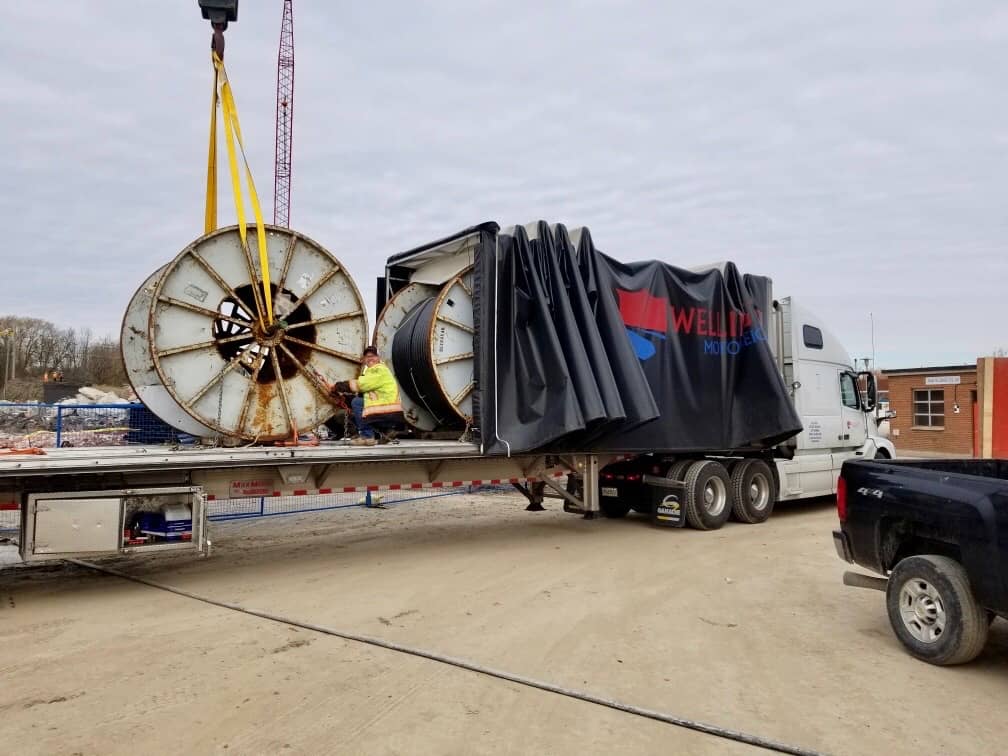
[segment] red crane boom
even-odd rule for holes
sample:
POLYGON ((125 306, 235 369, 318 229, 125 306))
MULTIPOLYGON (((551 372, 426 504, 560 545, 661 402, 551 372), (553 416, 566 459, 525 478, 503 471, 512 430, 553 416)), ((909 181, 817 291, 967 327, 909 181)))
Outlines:
POLYGON ((289 227, 293 128, 294 80, 294 45, 292 0, 284 0, 277 69, 277 95, 275 139, 274 225, 289 227))

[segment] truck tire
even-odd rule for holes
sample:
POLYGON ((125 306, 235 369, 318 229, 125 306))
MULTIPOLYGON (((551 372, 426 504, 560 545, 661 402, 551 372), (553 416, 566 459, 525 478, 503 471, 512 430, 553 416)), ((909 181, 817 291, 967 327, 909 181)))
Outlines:
POLYGON ((894 568, 889 579, 886 594, 887 613, 895 634, 913 656, 936 665, 954 665, 972 661, 982 650, 987 640, 989 624, 986 611, 976 603, 964 567, 949 557, 934 555, 918 555, 903 559, 894 568))
POLYGON ((773 473, 768 464, 758 459, 746 459, 738 462, 731 471, 731 489, 732 513, 738 521, 749 524, 764 523, 771 515, 776 500, 777 492, 773 473))
POLYGON ((665 477, 672 480, 684 481, 688 469, 693 465, 696 460, 688 459, 690 460, 680 460, 673 463, 668 470, 665 477))
POLYGON ((713 530, 722 527, 731 513, 730 478, 723 465, 713 460, 701 460, 692 463, 686 471, 685 479, 686 487, 684 501, 684 509, 687 521, 693 528, 701 530, 713 530))

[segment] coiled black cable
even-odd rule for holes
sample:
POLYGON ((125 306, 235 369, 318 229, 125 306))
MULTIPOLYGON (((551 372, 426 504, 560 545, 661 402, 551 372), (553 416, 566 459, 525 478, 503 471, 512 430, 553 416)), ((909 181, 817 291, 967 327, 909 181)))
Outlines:
POLYGON ((416 403, 426 408, 441 426, 458 426, 461 420, 442 390, 437 379, 430 342, 432 324, 436 315, 437 296, 421 302, 408 312, 406 317, 396 332, 392 342, 391 357, 393 369, 402 390, 416 403))

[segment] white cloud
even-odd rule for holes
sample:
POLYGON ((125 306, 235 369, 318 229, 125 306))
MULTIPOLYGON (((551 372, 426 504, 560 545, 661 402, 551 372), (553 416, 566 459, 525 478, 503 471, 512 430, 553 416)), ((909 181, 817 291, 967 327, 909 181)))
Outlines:
MULTIPOLYGON (((653 3, 405 3, 297 4, 293 223, 343 260, 368 298, 386 256, 489 218, 506 224, 542 218, 589 226, 598 245, 617 258, 659 257, 680 266, 723 258, 774 278, 777 292, 803 297, 859 356, 871 348, 867 312, 875 313, 879 358, 885 366, 966 361, 1005 343, 998 311, 1007 274, 1004 199, 1008 194, 1008 110, 1000 81, 1008 67, 1008 15, 993 1, 941 7, 908 2, 882 6, 864 0, 831 7, 798 2, 662 8, 653 3)), ((209 89, 208 28, 193 3, 117 3, 11 4, 0 30, 0 156, 4 310, 113 333, 136 285, 200 234, 209 89)), ((260 193, 271 205, 275 69, 280 4, 242 3, 240 21, 228 29, 227 60, 260 193)), ((231 217, 230 198, 221 193, 222 220, 231 217)))

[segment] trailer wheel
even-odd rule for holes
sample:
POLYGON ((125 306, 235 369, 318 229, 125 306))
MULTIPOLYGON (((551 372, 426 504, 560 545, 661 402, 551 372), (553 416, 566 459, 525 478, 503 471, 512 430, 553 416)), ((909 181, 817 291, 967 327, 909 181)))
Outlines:
POLYGON ((935 555, 918 555, 903 559, 893 569, 888 582, 886 594, 887 613, 895 634, 913 656, 936 665, 951 665, 969 662, 981 652, 987 640, 989 624, 986 611, 977 604, 963 566, 951 558, 935 555))
POLYGON ((686 472, 685 479, 686 486, 684 506, 687 522, 693 527, 700 530, 711 530, 721 528, 731 514, 730 492, 730 477, 722 464, 712 460, 701 460, 692 463, 686 472))
POLYGON ((753 524, 765 522, 771 515, 777 495, 774 477, 770 468, 764 461, 756 459, 746 459, 738 462, 733 468, 731 474, 732 513, 737 520, 744 523, 753 524))
POLYGON ((675 462, 671 465, 666 473, 666 478, 672 480, 684 481, 688 469, 694 464, 696 460, 688 459, 690 460, 680 460, 675 462))

